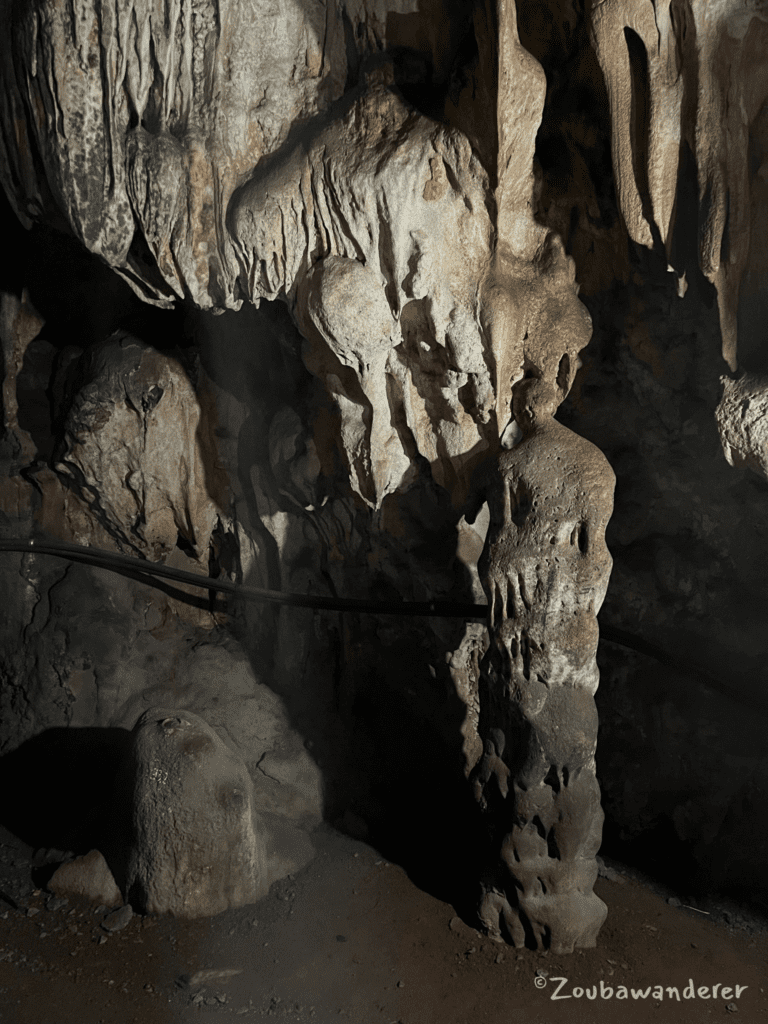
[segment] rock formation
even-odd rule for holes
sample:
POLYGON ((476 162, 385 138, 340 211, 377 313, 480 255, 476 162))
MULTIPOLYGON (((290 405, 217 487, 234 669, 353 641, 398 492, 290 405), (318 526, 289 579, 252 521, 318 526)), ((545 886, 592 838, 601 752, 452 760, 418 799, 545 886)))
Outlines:
POLYGON ((71 894, 83 895, 98 904, 108 907, 116 907, 122 903, 122 897, 108 864, 99 850, 93 850, 86 854, 64 863, 56 869, 46 886, 49 891, 60 896, 71 894))
POLYGON ((113 853, 118 880, 128 902, 141 913, 168 913, 183 917, 209 916, 256 901, 269 887, 265 837, 253 804, 250 779, 243 761, 235 755, 200 717, 184 711, 154 707, 141 716, 133 731, 130 751, 120 773, 113 812, 118 828, 124 815, 128 818, 124 841, 113 853))
MULTIPOLYGON (((587 476, 596 456, 574 436, 599 444, 618 474, 617 507, 608 536, 616 565, 603 616, 615 628, 715 665, 721 694, 694 668, 696 701, 650 666, 646 654, 605 648, 612 686, 601 686, 603 793, 614 837, 672 833, 712 872, 712 849, 735 843, 768 800, 761 738, 740 726, 733 692, 755 705, 764 658, 762 491, 739 467, 765 470, 763 407, 768 131, 768 17, 761 0, 504 0, 418 5, 411 0, 311 3, 180 0, 169 5, 0 0, 0 181, 37 248, 3 302, 0 330, 3 351, 0 534, 75 541, 202 574, 313 596, 425 601, 495 595, 490 551, 504 531, 495 512, 478 574, 489 511, 461 520, 475 471, 486 461, 491 475, 532 449, 549 465, 551 425, 530 431, 509 410, 535 379, 558 389, 560 436, 587 476), (56 265, 31 299, 20 296, 53 252, 56 265), (717 760, 700 737, 717 735, 717 760)), ((129 729, 148 706, 164 705, 201 715, 247 764, 257 808, 299 821, 393 821, 380 808, 386 798, 408 803, 414 822, 424 813, 411 780, 426 762, 469 775, 492 824, 484 918, 513 941, 547 942, 550 908, 584 896, 584 913, 563 909, 557 948, 593 941, 600 910, 587 894, 599 818, 592 779, 595 616, 601 597, 599 542, 609 506, 607 474, 585 488, 595 532, 566 556, 549 583, 531 573, 543 560, 533 536, 497 557, 506 614, 496 599, 488 636, 480 625, 255 607, 29 554, 3 554, 0 570, 7 614, 0 628, 0 752, 11 758, 52 729, 129 729), (586 837, 520 803, 521 780, 558 814, 569 798, 592 808, 586 837), (515 760, 547 740, 549 715, 584 733, 546 762, 515 760), (557 624, 555 592, 577 616, 572 632, 557 624), (569 848, 558 870, 546 845, 569 848), (400 758, 390 756, 393 734, 405 737, 400 758), (596 572, 580 596, 578 572, 596 572), (531 676, 508 700, 504 686, 531 676)), ((764 885, 756 853, 742 875, 764 885)))
POLYGON ((67 364, 67 379, 77 382, 66 408, 56 470, 71 478, 71 486, 93 511, 93 516, 107 533, 116 538, 121 547, 156 560, 170 555, 180 536, 197 559, 207 555, 219 511, 209 492, 214 489, 206 479, 200 440, 201 409, 190 380, 179 363, 125 334, 117 334, 67 364))
POLYGON ((700 269, 717 288, 724 357, 732 370, 737 368, 737 328, 739 287, 750 249, 750 209, 749 134, 768 96, 768 12, 761 0, 712 4, 704 0, 630 3, 618 0, 601 3, 591 1, 587 6, 591 37, 606 81, 612 125, 612 157, 619 199, 631 239, 649 247, 659 242, 666 247, 672 269, 680 264, 674 242, 676 196, 679 185, 678 171, 685 144, 696 159, 698 193, 702 222, 699 250, 700 269))
POLYGON ((599 676, 595 658, 599 634, 596 617, 606 592, 612 562, 605 544, 605 530, 613 505, 614 474, 600 450, 553 419, 561 397, 550 382, 533 378, 521 381, 514 390, 514 414, 523 436, 517 445, 498 457, 475 501, 487 500, 491 519, 478 569, 488 598, 490 647, 482 669, 479 730, 485 749, 472 778, 476 796, 488 815, 492 849, 498 860, 485 884, 479 916, 493 937, 563 952, 594 945, 607 908, 593 893, 603 816, 595 773, 597 715, 593 699, 599 676))
POLYGON ((768 389, 765 379, 754 375, 746 374, 734 381, 727 377, 722 378, 723 394, 716 410, 716 420, 725 457, 731 466, 747 466, 760 475, 768 477, 768 389))

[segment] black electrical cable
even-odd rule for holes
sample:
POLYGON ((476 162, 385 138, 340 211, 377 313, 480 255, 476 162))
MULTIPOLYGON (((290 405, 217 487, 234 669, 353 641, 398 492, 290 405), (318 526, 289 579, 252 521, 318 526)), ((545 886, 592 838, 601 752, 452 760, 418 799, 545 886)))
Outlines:
POLYGON ((486 619, 487 605, 449 601, 405 602, 334 598, 306 595, 299 595, 239 584, 168 567, 131 556, 118 555, 101 549, 63 542, 12 539, 0 541, 0 550, 50 555, 117 571, 126 571, 164 578, 209 590, 232 594, 248 600, 321 610, 358 612, 404 616, 472 618, 486 619))
MULTIPOLYGON (((53 556, 118 572, 159 577, 213 591, 232 594, 246 600, 322 610, 416 617, 443 617, 487 620, 488 608, 485 604, 449 601, 405 602, 334 598, 292 594, 235 583, 172 568, 132 556, 120 555, 100 549, 65 542, 30 539, 0 539, 0 550, 53 556)), ((740 692, 712 677, 705 671, 625 630, 600 623, 601 639, 649 657, 681 674, 695 679, 700 683, 762 716, 768 717, 768 707, 762 702, 746 701, 740 692)))

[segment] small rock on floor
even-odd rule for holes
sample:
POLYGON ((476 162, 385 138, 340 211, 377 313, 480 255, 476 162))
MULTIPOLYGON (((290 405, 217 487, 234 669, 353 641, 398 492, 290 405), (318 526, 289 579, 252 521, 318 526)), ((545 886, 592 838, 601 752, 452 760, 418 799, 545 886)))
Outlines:
POLYGON ((107 915, 107 916, 102 922, 102 926, 106 931, 113 932, 120 930, 128 924, 134 914, 132 908, 129 903, 107 915))
POLYGON ((621 884, 625 884, 625 879, 619 872, 605 864, 601 858, 597 857, 598 872, 599 876, 608 880, 621 884))
POLYGON ((84 895, 95 903, 102 903, 108 906, 117 906, 122 898, 108 865, 100 851, 95 849, 86 854, 61 865, 50 878, 47 885, 48 890, 59 896, 70 894, 84 895))
POLYGON ((58 850, 54 848, 40 848, 35 853, 32 859, 32 866, 39 867, 51 864, 59 864, 75 858, 74 852, 58 850))
POLYGON ((192 974, 181 975, 176 983, 182 987, 193 988, 213 983, 225 984, 234 977, 242 973, 242 969, 205 969, 192 974))

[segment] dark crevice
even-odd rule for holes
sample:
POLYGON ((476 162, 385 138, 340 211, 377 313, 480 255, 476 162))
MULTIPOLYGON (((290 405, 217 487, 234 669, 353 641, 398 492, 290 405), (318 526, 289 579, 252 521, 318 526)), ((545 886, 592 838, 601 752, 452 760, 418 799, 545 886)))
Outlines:
POLYGON ((578 531, 578 546, 579 550, 582 554, 586 554, 588 550, 588 540, 589 536, 588 525, 586 522, 580 524, 578 531))
POLYGON ((86 853, 104 842, 103 828, 119 767, 128 748, 130 731, 120 728, 57 728, 45 730, 0 759, 0 790, 3 794, 2 824, 26 843, 36 848, 54 848, 75 853, 86 853))
POLYGON ((571 364, 569 355, 567 353, 562 356, 560 361, 556 380, 557 386, 563 394, 567 394, 570 387, 571 371, 571 364))
POLYGON ((547 837, 547 831, 540 817, 537 815, 532 818, 531 823, 536 829, 537 832, 541 838, 546 839, 547 837))
POLYGON ((559 793, 561 787, 559 774, 556 765, 552 764, 544 780, 544 784, 550 786, 555 794, 559 793))
POLYGON ((537 949, 539 945, 537 941, 533 926, 526 912, 520 911, 519 914, 520 921, 523 927, 524 935, 524 943, 526 948, 531 949, 537 949))
POLYGON ((550 829, 547 835, 547 845, 548 855, 551 859, 560 860, 560 853, 554 832, 554 829, 550 829))
POLYGON ((518 482, 516 491, 514 495, 514 502, 511 511, 511 517, 512 521, 518 528, 522 527, 532 510, 532 494, 523 481, 518 482))
POLYGON ((649 89, 648 59, 644 44, 636 32, 628 27, 624 27, 624 34, 629 60, 631 80, 631 98, 630 129, 633 169, 636 187, 641 199, 643 216, 649 223, 653 222, 648 175, 649 89))
POLYGON ((177 538, 176 547, 180 549, 186 556, 192 559, 196 559, 196 553, 194 547, 188 539, 180 533, 178 533, 177 538))

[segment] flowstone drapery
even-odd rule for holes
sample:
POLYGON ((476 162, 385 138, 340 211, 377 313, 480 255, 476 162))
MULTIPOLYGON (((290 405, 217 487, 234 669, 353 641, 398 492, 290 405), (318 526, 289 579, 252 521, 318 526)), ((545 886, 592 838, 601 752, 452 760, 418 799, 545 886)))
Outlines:
POLYGON ((478 568, 489 603, 490 648, 482 666, 479 732, 486 748, 473 776, 475 795, 488 817, 491 848, 490 873, 483 883, 480 917, 492 937, 562 952, 594 944, 607 908, 591 890, 597 875, 596 854, 600 846, 603 816, 595 773, 597 718, 593 697, 598 685, 596 616, 604 598, 612 562, 603 538, 613 504, 614 474, 600 450, 553 419, 561 397, 549 382, 528 378, 514 389, 514 412, 523 440, 492 462, 474 502, 488 501, 490 519, 486 543, 478 568))

